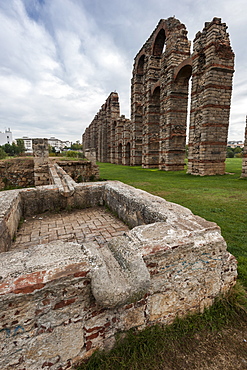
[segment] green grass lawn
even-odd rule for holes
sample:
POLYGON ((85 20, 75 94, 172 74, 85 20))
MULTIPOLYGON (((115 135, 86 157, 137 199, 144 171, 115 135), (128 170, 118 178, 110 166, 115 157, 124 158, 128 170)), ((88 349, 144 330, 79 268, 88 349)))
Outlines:
POLYGON ((219 370, 224 369, 229 370, 234 368, 239 369, 247 364, 246 345, 243 341, 247 334, 247 305, 246 290, 242 288, 241 282, 247 289, 247 179, 240 179, 242 160, 237 158, 227 159, 226 171, 230 174, 222 176, 212 176, 200 177, 187 175, 186 171, 172 172, 166 172, 153 169, 143 169, 139 167, 130 167, 103 163, 99 163, 101 179, 118 180, 189 208, 194 213, 208 220, 216 222, 222 228, 222 233, 227 242, 229 251, 238 258, 239 282, 225 297, 220 297, 214 304, 202 314, 198 313, 175 321, 171 326, 157 326, 149 327, 142 331, 130 330, 115 346, 110 352, 98 351, 87 362, 83 362, 77 369, 82 370, 150 370, 159 370, 210 369, 219 370))
POLYGON ((228 174, 221 176, 194 176, 186 174, 186 170, 182 171, 167 172, 156 169, 144 169, 140 167, 133 167, 117 165, 106 163, 99 163, 100 175, 101 179, 114 180, 118 180, 164 198, 169 201, 177 203, 190 209, 193 213, 202 217, 210 221, 214 221, 221 227, 222 233, 228 245, 228 249, 238 260, 238 266, 239 278, 247 288, 247 179, 240 179, 242 166, 242 158, 228 158, 226 162, 226 171, 228 174))

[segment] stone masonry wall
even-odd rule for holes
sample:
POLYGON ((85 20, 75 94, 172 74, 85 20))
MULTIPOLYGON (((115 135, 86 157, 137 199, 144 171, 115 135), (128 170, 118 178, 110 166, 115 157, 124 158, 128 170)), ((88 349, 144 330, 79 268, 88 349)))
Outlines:
POLYGON ((83 143, 84 149, 95 149, 98 161, 127 165, 141 165, 145 168, 158 168, 162 170, 183 170, 185 162, 185 153, 189 78, 192 76, 191 106, 189 142, 188 173, 195 175, 207 175, 224 174, 232 87, 232 79, 234 71, 234 54, 232 50, 226 24, 221 22, 221 18, 215 18, 210 22, 205 23, 204 29, 196 34, 193 45, 193 53, 190 55, 190 42, 187 37, 186 26, 173 16, 167 19, 161 19, 156 28, 135 57, 131 85, 131 122, 125 118, 121 119, 117 92, 111 93, 83 135, 83 143))
POLYGON ((4 189, 6 186, 21 187, 25 187, 34 186, 34 168, 33 159, 23 158, 15 158, 8 160, 0 161, 0 189, 4 189))
POLYGON ((49 158, 48 139, 44 139, 39 138, 35 139, 32 139, 33 154, 34 166, 34 178, 35 186, 49 185, 50 181, 49 172, 49 158))
POLYGON ((0 253, 0 312, 1 370, 33 370, 47 368, 54 370, 62 370, 69 369, 78 361, 89 356, 99 347, 110 348, 114 343, 116 333, 134 328, 141 329, 157 323, 170 323, 177 315, 182 316, 189 312, 200 311, 212 304, 214 298, 230 289, 234 285, 237 275, 235 258, 227 252, 225 242, 217 225, 192 214, 188 209, 116 181, 75 184, 75 191, 70 198, 63 197, 54 185, 0 193, 0 200, 3 207, 0 216, 0 231, 7 230, 0 238, 6 245, 1 248, 6 251, 9 239, 4 236, 14 234, 21 216, 30 215, 54 209, 64 208, 68 206, 81 208, 104 204, 133 228, 129 232, 100 247, 92 242, 82 244, 57 242, 9 252, 0 253))
POLYGON ((97 165, 87 161, 56 161, 57 164, 65 170, 71 178, 77 182, 83 182, 97 180, 99 177, 99 169, 97 165))
MULTIPOLYGON (((6 186, 21 187, 31 187, 35 186, 34 175, 34 162, 33 158, 14 158, 9 160, 0 161, 0 190, 4 189, 6 186)), ((82 182, 87 181, 97 180, 99 177, 99 170, 97 165, 92 163, 89 161, 57 161, 60 167, 61 167, 76 181, 82 182)), ((48 174, 44 173, 45 174, 44 181, 46 184, 48 178, 50 184, 50 178, 49 174, 48 165, 45 165, 48 174)), ((36 172, 36 174, 40 174, 40 172, 36 172)))

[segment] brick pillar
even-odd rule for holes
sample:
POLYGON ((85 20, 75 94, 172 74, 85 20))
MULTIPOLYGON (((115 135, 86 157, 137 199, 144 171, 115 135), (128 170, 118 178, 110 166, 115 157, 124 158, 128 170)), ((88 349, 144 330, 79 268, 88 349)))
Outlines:
POLYGON ((115 135, 116 121, 119 119, 120 115, 119 100, 117 92, 112 92, 109 96, 106 101, 107 108, 106 109, 107 133, 106 141, 107 151, 107 162, 114 163, 115 163, 115 135))
POLYGON ((160 150, 159 169, 167 171, 178 171, 184 169, 185 161, 186 128, 187 122, 188 90, 188 85, 191 74, 190 43, 187 37, 187 31, 184 25, 174 18, 171 20, 167 20, 167 30, 166 49, 163 57, 161 79, 161 110, 160 133, 160 150), (168 26, 172 24, 172 29, 168 26))
POLYGON ((49 171, 48 166, 49 158, 48 139, 42 139, 36 138, 38 139, 32 139, 32 143, 34 160, 34 180, 35 186, 47 185, 50 183, 49 176, 49 171))
POLYGON ((202 32, 198 32, 194 40, 193 49, 191 108, 190 123, 188 166, 188 173, 195 175, 213 175, 225 173, 225 164, 227 140, 229 121, 232 86, 232 78, 234 71, 234 54, 231 48, 226 24, 221 22, 221 18, 214 18, 212 22, 205 23, 205 26, 202 32))
POLYGON ((145 76, 145 55, 143 54, 137 56, 135 60, 135 64, 133 72, 133 76, 131 82, 131 129, 131 157, 130 159, 131 165, 142 165, 142 154, 143 134, 142 130, 143 126, 143 122, 144 108, 143 104, 144 96, 144 92, 145 84, 144 86, 145 76))

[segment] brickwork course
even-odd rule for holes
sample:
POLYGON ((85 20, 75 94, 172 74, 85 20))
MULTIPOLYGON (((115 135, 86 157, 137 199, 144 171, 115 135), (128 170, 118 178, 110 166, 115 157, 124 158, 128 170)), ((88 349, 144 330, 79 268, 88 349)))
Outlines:
POLYGON ((186 27, 177 19, 172 17, 165 20, 161 19, 153 32, 135 57, 131 85, 131 120, 120 115, 119 100, 117 92, 111 93, 83 135, 83 141, 84 149, 95 149, 97 161, 128 165, 141 165, 145 168, 158 168, 162 170, 184 170, 185 154, 188 98, 189 94, 189 80, 192 76, 189 140, 188 173, 195 175, 207 175, 224 174, 232 87, 232 78, 234 71, 234 54, 232 50, 226 24, 221 22, 221 18, 215 18, 210 22, 206 22, 202 32, 197 33, 193 42, 193 54, 190 53, 190 42, 187 37, 186 27))

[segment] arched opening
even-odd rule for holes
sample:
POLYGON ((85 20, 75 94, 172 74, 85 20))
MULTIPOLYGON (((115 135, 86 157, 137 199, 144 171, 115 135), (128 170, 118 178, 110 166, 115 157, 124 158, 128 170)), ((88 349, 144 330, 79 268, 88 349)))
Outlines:
POLYGON ((160 56, 162 55, 165 43, 166 37, 164 29, 161 29, 156 37, 153 48, 153 56, 160 56))
POLYGON ((192 74, 192 65, 185 65, 180 69, 178 70, 176 75, 175 77, 175 81, 179 80, 183 82, 183 84, 187 83, 187 82, 190 78, 192 74))
POLYGON ((130 166, 130 143, 128 142, 126 146, 125 153, 125 164, 129 166, 130 166))
POLYGON ((118 164, 122 164, 122 145, 121 142, 118 146, 118 164))
POLYGON ((175 75, 176 93, 180 95, 181 96, 180 101, 180 108, 181 112, 184 112, 185 117, 180 120, 180 121, 185 123, 183 123, 184 127, 184 131, 185 130, 188 132, 190 117, 190 112, 191 90, 191 83, 190 79, 192 74, 192 65, 190 64, 185 64, 180 67, 178 67, 178 70, 177 70, 175 75), (186 129, 187 126, 187 131, 186 129))
POLYGON ((145 55, 143 55, 139 58, 137 67, 136 72, 139 75, 143 75, 144 73, 144 63, 145 55))

